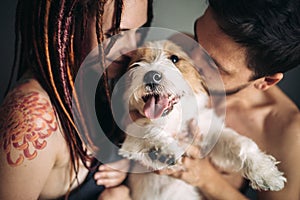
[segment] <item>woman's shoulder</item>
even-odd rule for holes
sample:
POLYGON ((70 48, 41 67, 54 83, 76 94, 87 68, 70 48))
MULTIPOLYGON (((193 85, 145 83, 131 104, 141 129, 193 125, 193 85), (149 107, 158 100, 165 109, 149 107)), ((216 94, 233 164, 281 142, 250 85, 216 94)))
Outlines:
POLYGON ((44 99, 48 101, 50 104, 50 100, 49 97, 46 92, 41 86, 38 82, 38 81, 32 78, 28 79, 27 79, 19 81, 13 89, 8 93, 4 99, 3 104, 2 102, 1 109, 4 105, 5 106, 8 104, 17 104, 21 101, 24 101, 25 99, 35 97, 35 98, 44 99))
POLYGON ((49 97, 36 80, 32 79, 27 79, 15 87, 6 97, 0 109, 0 164, 1 168, 0 173, 1 178, 0 183, 3 187, 0 193, 0 199, 18 199, 21 194, 24 199, 36 199, 45 194, 50 195, 64 194, 66 189, 64 187, 68 188, 69 178, 65 183, 59 174, 63 174, 69 170, 69 152, 63 135, 61 131, 55 109, 52 105, 49 97), (57 187, 58 181, 62 187, 57 187), (24 185, 24 180, 28 183, 24 185), (60 180, 56 179, 60 176, 60 180))
POLYGON ((52 105, 49 97, 36 80, 32 79, 29 79, 17 85, 5 98, 0 108, 0 141, 1 147, 5 152, 8 164, 14 166, 20 165, 27 160, 31 160, 36 158, 40 152, 44 150, 53 140, 53 135, 57 135, 59 128, 58 122, 55 111, 52 105))
POLYGON ((44 118, 48 123, 56 121, 55 118, 55 111, 52 105, 49 97, 45 91, 35 79, 28 79, 19 83, 8 93, 0 107, 0 113, 1 111, 0 119, 3 118, 1 122, 8 121, 10 119, 16 121, 12 119, 18 119, 18 123, 23 122, 29 123, 37 119, 44 118))

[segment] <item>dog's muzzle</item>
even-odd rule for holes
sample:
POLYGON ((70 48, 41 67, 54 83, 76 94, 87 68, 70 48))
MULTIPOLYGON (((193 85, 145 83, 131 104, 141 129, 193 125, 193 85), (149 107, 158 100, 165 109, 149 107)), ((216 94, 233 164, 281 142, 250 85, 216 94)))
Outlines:
POLYGON ((145 74, 143 80, 147 91, 148 90, 150 92, 155 91, 155 90, 161 81, 162 79, 162 74, 160 72, 156 71, 150 71, 145 74))
POLYGON ((145 116, 150 119, 153 119, 165 116, 169 114, 173 109, 173 106, 178 102, 179 98, 177 95, 174 95, 169 93, 165 91, 163 84, 163 75, 160 71, 151 70, 146 73, 143 78, 145 93, 142 97, 143 100, 145 104, 143 110, 145 116))

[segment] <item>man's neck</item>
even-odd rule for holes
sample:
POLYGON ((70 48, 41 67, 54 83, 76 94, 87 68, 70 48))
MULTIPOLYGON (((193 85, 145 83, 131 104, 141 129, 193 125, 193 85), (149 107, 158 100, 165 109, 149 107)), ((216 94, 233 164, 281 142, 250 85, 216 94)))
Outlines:
MULTIPOLYGON (((226 107, 233 105, 237 103, 240 103, 247 107, 255 107, 268 104, 268 102, 271 100, 266 97, 269 95, 267 95, 269 91, 263 91, 256 88, 252 85, 249 85, 248 87, 242 90, 235 94, 226 96, 226 107)), ((270 91, 273 88, 269 88, 270 91)))

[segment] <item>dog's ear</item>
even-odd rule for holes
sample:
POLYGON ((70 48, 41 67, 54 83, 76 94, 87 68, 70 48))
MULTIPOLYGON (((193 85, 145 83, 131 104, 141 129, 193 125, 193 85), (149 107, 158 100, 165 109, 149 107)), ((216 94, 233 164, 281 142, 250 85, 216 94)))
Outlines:
POLYGON ((199 91, 206 94, 207 95, 209 95, 208 87, 207 87, 206 83, 196 69, 195 72, 196 73, 198 74, 196 75, 200 82, 200 84, 202 87, 197 88, 197 91, 195 92, 199 92, 199 91))
POLYGON ((209 91, 206 83, 203 79, 201 79, 201 83, 206 94, 209 95, 209 91))
POLYGON ((133 50, 130 54, 130 61, 129 66, 136 62, 138 62, 138 58, 139 60, 140 58, 141 53, 139 52, 143 50, 140 49, 137 49, 133 50))
POLYGON ((198 92, 206 93, 206 95, 209 95, 208 88, 205 82, 202 77, 196 69, 193 63, 195 63, 193 61, 182 48, 182 47, 178 45, 171 41, 166 41, 165 46, 169 53, 170 52, 176 52, 176 54, 179 58, 180 62, 178 62, 175 64, 181 72, 185 78, 190 84, 190 85, 194 87, 192 88, 195 93, 200 93, 198 92))
POLYGON ((187 61, 189 62, 185 61, 183 64, 184 66, 179 68, 181 68, 181 70, 180 70, 185 78, 185 80, 187 80, 192 87, 193 91, 196 93, 204 93, 207 95, 209 95, 208 88, 203 78, 195 68, 193 65, 191 60, 187 61))
POLYGON ((150 42, 145 45, 135 50, 131 53, 131 60, 129 66, 134 63, 136 62, 147 61, 145 62, 150 63, 154 61, 157 56, 156 53, 157 52, 152 50, 154 49, 150 46, 151 44, 151 42, 150 42))

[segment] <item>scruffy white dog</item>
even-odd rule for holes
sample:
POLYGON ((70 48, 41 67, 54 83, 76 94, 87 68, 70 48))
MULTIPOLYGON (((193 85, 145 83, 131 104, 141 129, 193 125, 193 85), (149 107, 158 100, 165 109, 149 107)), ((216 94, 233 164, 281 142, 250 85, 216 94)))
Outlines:
MULTIPOLYGON (((233 130, 223 126, 223 120, 215 114, 214 110, 207 107, 208 95, 203 79, 195 69, 191 60, 178 46, 169 41, 160 41, 156 42, 150 42, 138 49, 127 71, 127 81, 125 99, 129 104, 129 110, 139 112, 143 117, 128 126, 126 130, 127 136, 118 153, 124 157, 138 161, 150 170, 157 170, 166 167, 173 168, 180 167, 180 159, 188 145, 181 145, 174 133, 187 133, 191 119, 195 120, 201 132, 201 140, 199 144, 202 151, 207 151, 212 141, 217 141, 211 152, 207 155, 215 165, 225 170, 239 171, 244 177, 250 180, 250 184, 254 189, 271 190, 279 190, 283 188, 286 180, 276 166, 277 162, 273 157, 262 152, 252 140, 237 133, 233 130)), ((201 194, 192 186, 180 180, 167 176, 162 176, 152 173, 131 173, 128 178, 133 200, 163 200, 167 199, 178 200, 186 199, 191 200, 201 199, 201 194)))

